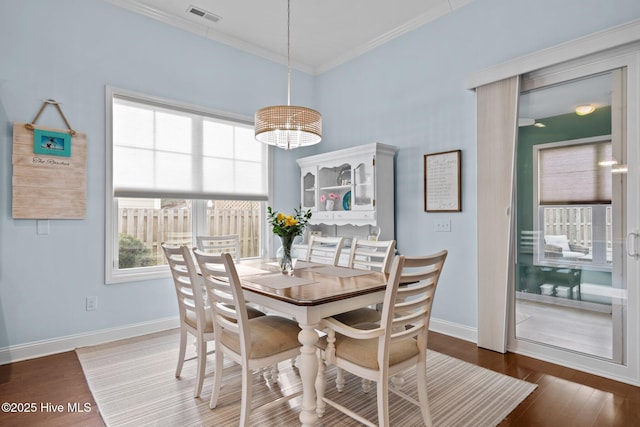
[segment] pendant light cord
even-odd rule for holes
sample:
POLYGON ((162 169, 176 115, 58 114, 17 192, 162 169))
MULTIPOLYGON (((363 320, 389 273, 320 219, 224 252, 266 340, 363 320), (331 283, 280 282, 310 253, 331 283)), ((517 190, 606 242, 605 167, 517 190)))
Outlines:
POLYGON ((290 53, 290 0, 288 0, 287 27, 287 60, 288 76, 287 85, 288 89, 287 96, 287 105, 290 106, 290 86, 291 76, 290 53))

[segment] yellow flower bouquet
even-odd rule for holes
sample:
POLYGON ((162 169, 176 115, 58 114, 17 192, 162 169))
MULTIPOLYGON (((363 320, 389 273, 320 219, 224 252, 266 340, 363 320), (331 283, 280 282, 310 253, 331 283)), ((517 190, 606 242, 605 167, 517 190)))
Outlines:
POLYGON ((295 237, 302 234, 311 216, 311 210, 304 211, 300 208, 294 210, 294 215, 286 215, 280 212, 274 211, 270 206, 267 209, 268 222, 271 224, 273 233, 280 236, 282 243, 283 255, 280 261, 282 272, 292 273, 293 269, 291 257, 291 247, 295 237))

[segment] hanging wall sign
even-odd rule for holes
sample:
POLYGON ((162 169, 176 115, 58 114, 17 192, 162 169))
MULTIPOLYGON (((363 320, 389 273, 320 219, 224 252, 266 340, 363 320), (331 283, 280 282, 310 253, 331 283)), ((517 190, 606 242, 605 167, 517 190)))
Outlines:
MULTIPOLYGON (((69 129, 65 130, 35 126, 35 122, 46 105, 55 101, 47 100, 32 123, 14 123, 13 134, 12 218, 17 219, 84 219, 86 215, 86 135, 69 129)), ((54 104, 62 114, 57 103, 54 104)), ((64 122, 68 124, 63 115, 64 122)))

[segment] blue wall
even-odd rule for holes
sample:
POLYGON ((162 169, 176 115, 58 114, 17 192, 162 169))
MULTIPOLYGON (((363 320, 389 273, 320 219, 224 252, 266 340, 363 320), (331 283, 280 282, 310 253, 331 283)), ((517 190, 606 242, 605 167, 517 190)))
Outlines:
MULTIPOLYGON (((104 286, 104 218, 105 142, 104 85, 110 85, 249 116, 260 107, 285 101, 286 90, 285 67, 115 7, 100 0, 0 1, 0 350, 7 347, 169 317, 177 315, 171 279, 104 286), (12 122, 31 121, 44 99, 58 99, 73 128, 88 134, 88 207, 86 220, 50 221, 50 235, 36 235, 36 221, 11 219, 11 180, 12 122), (84 303, 86 295, 99 296, 99 310, 86 313, 84 303)), ((640 2, 633 0, 598 1, 592 0, 540 0, 535 3, 505 0, 476 0, 469 5, 317 77, 294 72, 295 102, 320 109, 325 122, 323 144, 298 151, 276 153, 274 206, 281 209, 298 204, 299 187, 296 157, 377 141, 398 146, 396 177, 396 235, 400 252, 407 254, 426 253, 445 248, 450 251, 434 308, 435 318, 473 328, 476 324, 476 199, 475 94, 465 89, 465 77, 471 72, 640 17, 640 2), (452 149, 463 149, 463 212, 454 214, 423 213, 422 154, 452 149), (435 222, 451 218, 452 233, 434 233, 435 222)), ((38 124, 65 127, 50 107, 38 124)))
MULTIPOLYGON (((249 116, 264 105, 286 103, 286 67, 113 6, 101 0, 5 1, 0 3, 0 285, 0 348, 136 323, 177 316, 177 308, 171 279, 112 285, 104 285, 105 225, 105 84, 249 116), (50 220, 50 235, 37 235, 35 220, 15 220, 11 218, 12 123, 32 121, 45 98, 58 100, 73 129, 87 134, 88 144, 87 175, 87 214, 85 220, 50 220), (98 311, 85 312, 85 298, 89 295, 98 295, 98 311)), ((293 206, 298 204, 299 170, 289 153, 277 153, 275 184, 281 192, 275 195, 275 206, 293 206)), ((314 78, 296 72, 293 76, 297 102, 313 106, 314 78)), ((54 108, 48 106, 37 124, 65 128, 54 108)))
POLYGON ((533 2, 506 0, 476 0, 467 6, 413 31, 318 77, 318 105, 326 123, 322 148, 326 150, 376 141, 399 146, 396 162, 396 235, 398 251, 407 255, 434 252, 443 248, 449 251, 437 293, 433 314, 435 318, 475 328, 477 319, 476 150, 475 94, 465 89, 466 77, 473 72, 610 27, 640 18, 640 2, 636 0, 618 0, 610 2, 573 0, 541 0, 533 2), (462 149, 462 213, 425 213, 423 207, 423 154, 462 149), (451 233, 434 232, 436 222, 451 219, 451 233))

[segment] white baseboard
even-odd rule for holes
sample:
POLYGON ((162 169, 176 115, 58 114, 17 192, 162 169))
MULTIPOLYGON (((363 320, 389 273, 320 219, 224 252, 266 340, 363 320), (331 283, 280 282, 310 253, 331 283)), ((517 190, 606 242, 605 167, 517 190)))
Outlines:
POLYGON ((430 319, 429 329, 435 332, 440 333, 457 338, 475 343, 477 343, 477 329, 471 327, 434 318, 430 319))
MULTIPOLYGON (((172 317, 163 319, 85 333, 2 348, 0 348, 0 365, 21 361, 63 352, 86 346, 95 345, 175 328, 179 327, 179 317, 172 317)), ((464 340, 477 343, 477 330, 474 328, 438 319, 432 318, 430 322, 430 330, 464 340)))
POLYGON ((123 327, 112 328, 86 333, 61 337, 53 339, 40 341, 19 345, 0 348, 0 365, 44 356, 72 350, 81 347, 100 344, 175 328, 179 327, 179 317, 174 317, 123 326, 123 327))

